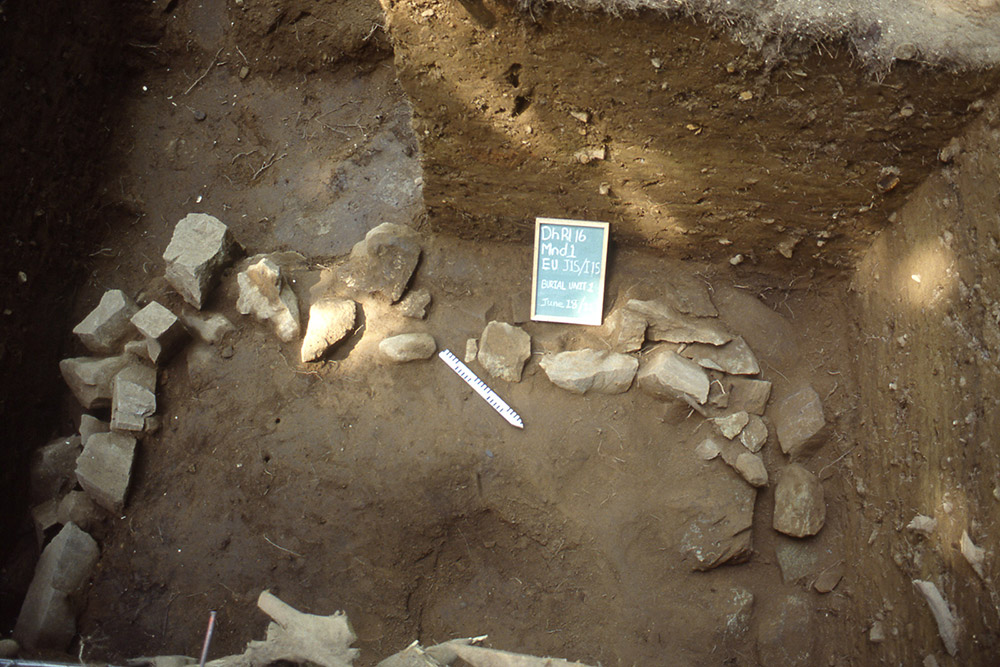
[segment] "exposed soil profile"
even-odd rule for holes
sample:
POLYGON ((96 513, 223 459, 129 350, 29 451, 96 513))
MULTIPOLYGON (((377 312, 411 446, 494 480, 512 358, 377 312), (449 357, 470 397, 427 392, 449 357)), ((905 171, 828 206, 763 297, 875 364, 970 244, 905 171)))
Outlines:
MULTIPOLYGON (((79 430, 81 413, 108 421, 110 408, 83 411, 59 377, 59 359, 91 355, 71 331, 112 288, 186 316, 195 312, 164 277, 164 252, 179 220, 193 211, 217 217, 246 252, 225 270, 201 311, 224 315, 236 327, 212 346, 193 338, 157 370, 157 427, 141 439, 123 512, 101 511, 85 528, 100 546, 69 646, 35 656, 118 664, 142 655, 199 655, 210 609, 219 612, 210 658, 239 653, 266 631, 257 596, 265 588, 303 612, 326 615, 345 610, 358 637, 359 665, 372 665, 411 644, 485 635, 490 647, 602 665, 913 664, 990 664, 998 649, 995 553, 1000 510, 995 443, 1000 317, 996 271, 1000 225, 997 75, 989 70, 955 75, 906 62, 879 80, 832 44, 773 62, 702 23, 641 13, 618 18, 551 7, 534 15, 506 3, 415 3, 183 0, 94 7, 86 13, 59 3, 0 8, 1 204, 5 207, 0 338, 3 482, 11 491, 3 521, 0 638, 11 635, 38 556, 38 486, 28 488, 33 450, 79 430), (282 343, 270 324, 238 312, 238 276, 261 253, 275 258, 306 322, 321 287, 349 270, 351 249, 386 221, 417 230, 422 254, 406 289, 430 293, 425 317, 411 317, 381 296, 359 295, 356 327, 319 362, 300 361, 300 339, 282 343), (760 367, 755 374, 704 366, 709 398, 657 395, 639 378, 624 393, 576 395, 554 384, 541 362, 567 350, 620 350, 623 311, 665 301, 685 317, 740 337, 760 367), (531 225, 536 214, 604 220, 613 224, 603 326, 587 327, 530 321, 531 225), (490 376, 480 358, 468 362, 524 419, 524 431, 509 426, 437 358, 388 364, 379 342, 401 333, 426 333, 460 357, 491 321, 508 322, 531 335, 530 356, 517 383, 490 376), (795 462, 820 486, 825 515, 817 534, 797 538, 774 530, 776 487, 795 462), (760 410, 766 485, 754 487, 735 459, 757 446, 723 424, 737 412, 757 418, 735 386, 751 377, 771 384, 760 410), (821 408, 824 427, 789 455, 789 414, 807 386, 821 408), (913 580, 934 582, 962 624, 952 656, 913 580), (979 572, 962 553, 963 533, 987 552, 979 572), (906 528, 917 514, 937 521, 929 534, 906 528)), ((663 353, 697 360, 697 347, 659 338, 650 315, 637 344, 622 351, 644 372, 663 353)))

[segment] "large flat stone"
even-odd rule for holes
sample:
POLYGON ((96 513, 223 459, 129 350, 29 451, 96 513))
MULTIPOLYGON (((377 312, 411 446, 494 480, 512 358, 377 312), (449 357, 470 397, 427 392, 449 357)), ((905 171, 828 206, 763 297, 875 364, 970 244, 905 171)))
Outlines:
POLYGON ((421 252, 418 233, 410 227, 392 223, 383 223, 368 232, 363 240, 353 246, 344 279, 348 287, 362 294, 380 294, 393 303, 399 300, 406 289, 418 262, 421 252))
POLYGON ((793 463, 784 468, 779 474, 775 494, 775 505, 772 525, 776 531, 795 537, 804 537, 817 534, 825 524, 826 508, 823 488, 819 479, 801 465, 793 463))
POLYGON ((631 356, 602 350, 587 350, 569 351, 544 356, 540 363, 547 376, 554 384, 573 393, 584 394, 590 391, 598 393, 615 394, 625 392, 631 385, 638 367, 638 360, 631 356))
POLYGON ((124 506, 129 486, 136 447, 136 439, 129 435, 114 432, 92 435, 77 462, 76 476, 81 486, 97 504, 112 512, 120 513, 124 506))
POLYGON ((531 342, 530 335, 520 328, 503 322, 492 321, 484 328, 479 345, 477 360, 490 375, 511 382, 519 382, 524 365, 531 354, 531 342))
POLYGON ((751 532, 756 490, 727 472, 725 477, 717 477, 713 483, 695 487, 684 514, 692 517, 680 541, 680 548, 685 560, 694 570, 706 571, 727 563, 739 563, 749 558, 751 546, 751 532))
POLYGON ((112 381, 120 370, 135 360, 132 355, 124 354, 119 356, 104 358, 84 357, 65 359, 59 363, 60 371, 67 385, 85 410, 110 406, 112 395, 112 381))
POLYGON ((352 299, 324 298, 312 304, 309 311, 309 319, 300 352, 300 359, 304 363, 318 359, 330 348, 339 342, 354 328, 356 319, 356 304, 352 299))
POLYGON ((771 413, 781 450, 794 461, 811 455, 824 444, 826 437, 826 422, 819 397, 811 385, 803 385, 796 388, 774 407, 771 413))
POLYGON ((638 371, 637 382, 640 389, 659 398, 671 399, 678 398, 685 394, 689 395, 702 405, 707 401, 709 389, 709 378, 705 371, 697 364, 682 357, 667 347, 660 347, 653 351, 642 362, 638 371))
POLYGON ((644 301, 632 299, 627 302, 627 308, 645 319, 647 323, 646 337, 651 340, 679 343, 705 343, 718 346, 729 342, 734 337, 715 318, 702 318, 685 315, 663 301, 644 301))
POLYGON ((214 286, 222 270, 232 259, 238 247, 234 241, 226 225, 214 217, 206 214, 191 213, 178 222, 163 257, 166 262, 165 278, 189 304, 199 309, 204 305, 209 292, 214 286))
POLYGON ((641 349, 645 341, 645 336, 647 325, 646 320, 643 316, 628 308, 623 306, 616 305, 605 321, 604 328, 606 339, 614 351, 620 353, 636 352, 641 349))
POLYGON ((87 315, 72 331, 92 353, 103 355, 118 352, 123 344, 132 334, 129 320, 138 310, 136 304, 120 290, 108 290, 102 297, 98 306, 87 315))
POLYGON ((728 399, 727 405, 730 410, 743 411, 759 416, 764 414, 771 393, 772 383, 768 381, 739 377, 729 377, 724 380, 725 389, 728 399))
POLYGON ((690 344, 682 351, 681 355, 696 362, 703 367, 723 372, 732 375, 755 375, 759 373, 760 369, 757 359, 742 337, 737 336, 727 343, 720 346, 698 343, 690 344))

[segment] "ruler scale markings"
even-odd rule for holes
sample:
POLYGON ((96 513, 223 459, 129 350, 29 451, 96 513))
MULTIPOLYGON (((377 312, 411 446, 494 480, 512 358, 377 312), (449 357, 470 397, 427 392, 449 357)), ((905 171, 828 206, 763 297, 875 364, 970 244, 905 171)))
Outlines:
POLYGON ((449 350, 444 348, 438 355, 445 363, 508 422, 518 428, 524 428, 523 422, 518 414, 505 402, 484 382, 449 350))

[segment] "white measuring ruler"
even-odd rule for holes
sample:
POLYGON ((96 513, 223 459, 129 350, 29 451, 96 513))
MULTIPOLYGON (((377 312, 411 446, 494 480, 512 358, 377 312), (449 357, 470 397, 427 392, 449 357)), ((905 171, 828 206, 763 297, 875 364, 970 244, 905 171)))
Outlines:
POLYGON ((508 422, 518 428, 524 428, 523 422, 519 415, 473 372, 447 348, 439 352, 438 356, 508 422))

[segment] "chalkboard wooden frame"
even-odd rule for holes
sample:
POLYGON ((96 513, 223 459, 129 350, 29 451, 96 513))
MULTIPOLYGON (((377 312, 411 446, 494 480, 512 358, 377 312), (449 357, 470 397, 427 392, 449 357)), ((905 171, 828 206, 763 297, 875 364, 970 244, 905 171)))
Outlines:
MULTIPOLYGON (((531 320, 539 321, 597 326, 602 325, 608 244, 610 233, 610 224, 605 222, 587 221, 536 217, 534 249, 532 267, 531 320), (580 258, 575 256, 575 248, 570 249, 570 245, 566 246, 568 252, 572 252, 572 258, 587 267, 587 276, 576 276, 579 281, 571 284, 590 283, 587 292, 586 303, 579 305, 587 311, 581 314, 562 314, 556 311, 572 312, 581 309, 572 307, 574 299, 568 295, 564 301, 569 304, 565 307, 556 307, 543 303, 540 307, 539 300, 540 291, 545 294, 545 285, 549 280, 545 275, 554 273, 540 263, 540 250, 544 241, 540 239, 544 225, 556 226, 560 228, 560 235, 565 228, 569 230, 570 238, 566 239, 562 236, 555 242, 571 244, 577 236, 574 230, 585 229, 597 229, 601 232, 599 265, 583 264, 584 261, 597 262, 596 253, 590 247, 590 257, 580 258)), ((546 264, 551 266, 551 258, 547 258, 546 264)), ((565 261, 561 255, 560 260, 565 261)))

